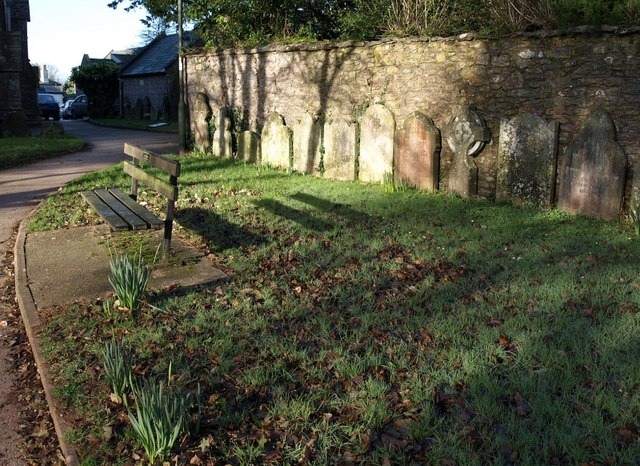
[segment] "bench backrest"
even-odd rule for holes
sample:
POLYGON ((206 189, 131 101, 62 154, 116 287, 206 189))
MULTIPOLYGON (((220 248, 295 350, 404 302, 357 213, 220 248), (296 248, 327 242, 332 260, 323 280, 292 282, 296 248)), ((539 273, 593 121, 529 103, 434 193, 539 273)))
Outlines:
POLYGON ((180 162, 172 160, 132 144, 124 143, 124 153, 132 157, 132 162, 125 161, 124 166, 124 172, 132 177, 132 188, 131 195, 134 199, 137 197, 138 181, 151 188, 165 197, 170 201, 176 202, 178 196, 177 179, 180 174, 180 162), (169 183, 143 170, 141 166, 140 162, 144 162, 156 168, 161 170, 169 175, 169 183))

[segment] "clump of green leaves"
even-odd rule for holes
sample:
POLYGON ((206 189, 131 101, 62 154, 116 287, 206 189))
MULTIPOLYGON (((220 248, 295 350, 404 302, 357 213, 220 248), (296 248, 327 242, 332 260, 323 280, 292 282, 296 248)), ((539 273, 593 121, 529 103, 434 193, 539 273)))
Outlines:
POLYGON ((190 396, 178 390, 174 390, 171 386, 152 378, 143 380, 140 384, 134 384, 133 390, 135 401, 135 414, 129 410, 128 416, 134 430, 152 465, 158 459, 163 460, 168 456, 179 437, 188 431, 189 425, 189 416, 190 396))
POLYGON ((133 363, 133 352, 129 347, 125 346, 123 341, 119 342, 114 339, 106 343, 103 350, 103 355, 105 375, 112 389, 112 398, 115 403, 121 403, 125 400, 127 393, 131 385, 131 370, 133 363))
POLYGON ((116 254, 111 256, 110 263, 111 274, 109 281, 117 296, 121 306, 134 312, 138 310, 141 301, 145 293, 149 278, 150 271, 142 256, 142 250, 135 257, 131 257, 125 254, 121 256, 116 254))
POLYGON ((639 237, 640 235, 640 203, 634 203, 636 204, 632 204, 629 208, 629 214, 636 233, 639 237))

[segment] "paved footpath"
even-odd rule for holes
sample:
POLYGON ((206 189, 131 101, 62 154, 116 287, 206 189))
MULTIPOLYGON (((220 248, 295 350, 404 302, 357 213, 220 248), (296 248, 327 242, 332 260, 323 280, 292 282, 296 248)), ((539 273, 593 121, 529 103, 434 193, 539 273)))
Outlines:
MULTIPOLYGON (((16 230, 21 221, 48 195, 75 178, 85 173, 110 166, 124 160, 123 149, 124 142, 140 145, 156 152, 164 153, 177 151, 177 135, 97 127, 82 121, 64 121, 66 133, 82 138, 88 143, 88 148, 84 151, 40 162, 24 167, 0 171, 0 290, 7 290, 6 282, 14 279, 7 265, 11 263, 16 230)), ((24 421, 19 414, 25 410, 24 402, 16 393, 19 363, 11 359, 12 321, 15 327, 16 312, 10 296, 0 300, 0 408, 2 412, 0 419, 0 463, 4 466, 19 466, 27 464, 19 445, 23 438, 19 432, 24 421)))

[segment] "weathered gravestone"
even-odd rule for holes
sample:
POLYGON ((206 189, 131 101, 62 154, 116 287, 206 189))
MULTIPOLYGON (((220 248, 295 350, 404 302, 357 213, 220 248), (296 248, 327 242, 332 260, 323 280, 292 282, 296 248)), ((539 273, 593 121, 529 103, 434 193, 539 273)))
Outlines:
POLYGON ((396 180, 404 181, 410 186, 437 192, 439 172, 440 132, 435 126, 432 120, 422 112, 414 112, 406 118, 401 129, 399 129, 396 135, 395 164, 395 176, 396 180))
POLYGON ((312 174, 319 174, 319 168, 321 153, 321 123, 318 116, 305 113, 298 124, 295 127, 293 133, 293 169, 301 173, 312 174))
POLYGON ((577 137, 565 150, 561 172, 558 202, 559 208, 570 213, 590 216, 606 219, 615 219, 620 212, 624 192, 627 164, 627 158, 622 147, 616 141, 614 122, 604 108, 596 108, 587 119, 577 137))
POLYGON ((142 119, 143 117, 143 102, 141 98, 137 98, 133 111, 133 119, 142 119))
POLYGON ((147 96, 145 96, 142 101, 142 118, 145 119, 151 119, 152 111, 152 106, 150 98, 147 96))
POLYGON ((254 163, 260 163, 260 139, 258 135, 251 131, 244 131, 239 134, 237 150, 238 151, 237 156, 239 160, 254 163))
POLYGON ((471 107, 464 107, 459 113, 450 120, 445 130, 446 138, 450 147, 454 152, 454 159, 448 177, 448 188, 449 192, 457 193, 464 197, 472 196, 477 194, 478 169, 473 158, 479 154, 490 139, 490 133, 481 117, 471 107))
POLYGON ((5 122, 7 131, 10 136, 21 137, 31 136, 31 131, 29 127, 27 118, 24 112, 15 111, 7 114, 5 122))
POLYGON ((262 163, 274 167, 289 169, 290 165, 291 139, 291 133, 289 129, 285 124, 284 118, 275 111, 268 116, 261 134, 261 151, 262 163))
POLYGON ((232 158, 232 144, 231 123, 231 119, 226 114, 226 109, 223 108, 218 111, 218 115, 216 119, 216 128, 213 134, 212 141, 212 155, 218 157, 225 157, 232 158))
POLYGON ((204 93, 200 92, 195 96, 195 101, 193 114, 194 130, 194 144, 197 151, 207 153, 211 147, 210 121, 212 117, 212 112, 208 96, 204 93))
POLYGON ((356 153, 357 128, 355 124, 343 118, 339 118, 334 120, 326 122, 324 126, 324 156, 323 160, 324 172, 325 177, 331 179, 347 181, 355 180, 356 176, 355 167, 357 152, 356 153))
POLYGON ((500 126, 499 159, 496 186, 496 200, 501 201, 505 200, 521 206, 535 206, 547 209, 553 205, 556 176, 556 169, 558 142, 558 130, 559 126, 557 122, 548 123, 538 116, 531 114, 521 114, 509 120, 503 119, 500 126))
POLYGON ((395 120, 393 115, 383 104, 374 104, 365 111, 361 121, 361 138, 359 164, 359 179, 366 182, 384 182, 385 177, 393 173, 394 142, 395 132, 395 120))
POLYGON ((126 119, 130 119, 133 117, 132 112, 132 108, 130 98, 127 96, 125 96, 123 102, 123 117, 126 119))

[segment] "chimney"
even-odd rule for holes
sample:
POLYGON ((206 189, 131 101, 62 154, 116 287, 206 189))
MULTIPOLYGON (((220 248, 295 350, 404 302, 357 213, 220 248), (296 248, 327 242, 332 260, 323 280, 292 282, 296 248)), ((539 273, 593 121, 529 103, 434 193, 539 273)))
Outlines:
POLYGON ((47 65, 42 65, 40 71, 40 81, 44 84, 48 84, 49 82, 49 77, 47 67, 47 65))

